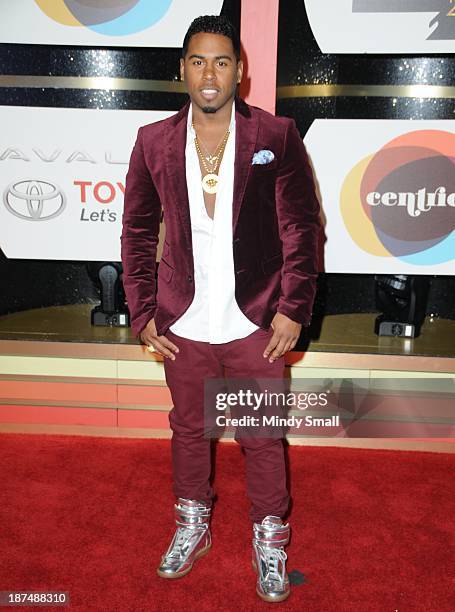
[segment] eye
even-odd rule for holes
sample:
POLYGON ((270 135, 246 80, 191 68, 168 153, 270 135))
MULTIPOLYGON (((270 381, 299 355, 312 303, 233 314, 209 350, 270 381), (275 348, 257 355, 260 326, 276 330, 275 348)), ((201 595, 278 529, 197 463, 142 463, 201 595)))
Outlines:
POLYGON ((224 67, 228 65, 227 64, 225 61, 221 60, 218 63, 218 64, 220 67, 224 67))
POLYGON ((199 66, 202 65, 202 61, 200 60, 194 60, 193 63, 193 65, 199 66))

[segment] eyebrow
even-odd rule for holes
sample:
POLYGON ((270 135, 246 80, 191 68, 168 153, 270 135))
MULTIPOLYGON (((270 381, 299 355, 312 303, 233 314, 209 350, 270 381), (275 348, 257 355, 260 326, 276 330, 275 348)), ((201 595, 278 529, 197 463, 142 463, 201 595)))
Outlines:
MULTIPOLYGON (((232 61, 232 57, 228 55, 219 55, 221 56, 217 56, 213 59, 217 60, 222 59, 227 59, 231 61, 232 61)), ((206 56, 201 55, 197 54, 192 54, 188 59, 198 58, 199 59, 206 59, 206 56)))

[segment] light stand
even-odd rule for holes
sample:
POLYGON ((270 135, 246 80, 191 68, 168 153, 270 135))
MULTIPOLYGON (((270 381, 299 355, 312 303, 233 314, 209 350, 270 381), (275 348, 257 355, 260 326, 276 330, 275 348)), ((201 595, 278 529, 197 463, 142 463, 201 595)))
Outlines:
POLYGON ((128 327, 130 323, 130 318, 128 309, 125 303, 125 297, 122 280, 122 273, 123 271, 121 263, 115 262, 92 262, 87 265, 89 275, 94 283, 100 291, 101 304, 91 310, 91 324, 97 326, 128 327))
POLYGON ((407 338, 413 338, 419 336, 425 317, 427 300, 430 282, 428 277, 422 276, 392 275, 388 276, 375 276, 376 283, 375 287, 376 307, 383 313, 376 318, 374 332, 380 336, 395 336, 407 338))

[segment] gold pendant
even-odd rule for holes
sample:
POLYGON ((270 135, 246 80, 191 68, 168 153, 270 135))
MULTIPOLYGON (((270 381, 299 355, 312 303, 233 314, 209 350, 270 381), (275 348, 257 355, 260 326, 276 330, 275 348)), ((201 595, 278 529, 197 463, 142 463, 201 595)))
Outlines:
POLYGON ((206 175, 205 175, 203 179, 202 180, 202 185, 203 189, 206 193, 213 194, 217 192, 218 182, 218 175, 211 173, 206 175))

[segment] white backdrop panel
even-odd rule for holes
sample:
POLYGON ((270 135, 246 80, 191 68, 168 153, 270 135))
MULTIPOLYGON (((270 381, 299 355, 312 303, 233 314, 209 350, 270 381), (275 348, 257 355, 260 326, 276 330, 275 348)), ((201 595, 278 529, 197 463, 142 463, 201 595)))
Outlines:
POLYGON ((319 0, 302 0, 305 4, 307 14, 313 33, 322 52, 327 53, 379 53, 394 54, 437 53, 455 53, 455 5, 439 0, 334 0, 330 3, 319 0))
MULTIPOLYGON (((455 234, 455 121, 351 120, 316 120, 304 140, 314 167, 326 223, 325 270, 329 272, 437 274, 454 274, 455 234)), ((9 258, 36 259, 119 261, 123 193, 129 157, 139 126, 170 116, 174 112, 12 107, 0 107, 0 120, 3 127, 0 136, 0 246, 9 258)))
POLYGON ((0 42, 7 43, 65 45, 109 46, 180 47, 187 29, 193 19, 200 15, 209 14, 219 14, 224 0, 141 0, 123 3, 128 9, 121 15, 112 8, 120 4, 98 0, 94 0, 90 3, 72 0, 66 4, 74 9, 72 15, 63 0, 0 0, 0 42))
POLYGON ((114 261, 120 261, 121 216, 123 211, 123 193, 130 154, 136 138, 138 127, 171 116, 173 112, 161 111, 106 110, 22 107, 0 107, 0 186, 2 201, 0 205, 0 246, 9 258, 114 261))

